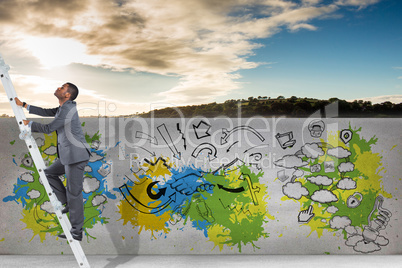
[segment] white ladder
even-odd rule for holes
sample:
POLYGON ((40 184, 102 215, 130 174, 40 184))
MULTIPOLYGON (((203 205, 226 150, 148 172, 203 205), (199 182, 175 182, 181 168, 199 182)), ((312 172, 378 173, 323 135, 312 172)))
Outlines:
POLYGON ((54 208, 57 217, 77 261, 80 267, 90 268, 90 266, 78 240, 73 239, 70 232, 71 224, 67 216, 61 212, 63 208, 61 203, 53 192, 48 181, 44 171, 46 167, 44 161, 38 148, 35 140, 31 135, 29 127, 24 125, 22 120, 26 120, 23 108, 17 105, 14 98, 17 97, 16 93, 8 72, 10 68, 4 61, 0 54, 0 75, 3 86, 6 92, 14 113, 21 132, 20 134, 20 138, 25 141, 40 176, 41 181, 49 197, 50 202, 54 208))

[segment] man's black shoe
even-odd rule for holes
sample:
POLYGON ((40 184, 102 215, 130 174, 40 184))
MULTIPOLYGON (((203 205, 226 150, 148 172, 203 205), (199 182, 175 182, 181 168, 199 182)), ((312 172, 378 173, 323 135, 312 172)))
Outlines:
MULTIPOLYGON (((72 233, 71 234, 74 240, 82 241, 82 231, 80 234, 72 233)), ((58 235, 58 237, 63 239, 67 239, 65 234, 60 234, 62 235, 58 235)))
POLYGON ((61 212, 63 213, 61 214, 65 214, 69 212, 69 207, 67 206, 63 208, 61 212))

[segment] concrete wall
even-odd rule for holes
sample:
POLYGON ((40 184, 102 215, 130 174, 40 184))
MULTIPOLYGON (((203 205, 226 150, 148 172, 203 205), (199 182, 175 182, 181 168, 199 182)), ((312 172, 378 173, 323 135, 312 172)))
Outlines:
MULTIPOLYGON (((277 119, 246 118, 238 119, 220 118, 164 119, 82 118, 83 128, 92 147, 93 155, 86 169, 84 181, 85 215, 85 235, 81 244, 86 254, 338 254, 401 254, 402 245, 399 235, 402 229, 401 220, 401 119, 277 119)), ((0 254, 71 254, 71 250, 65 241, 55 237, 61 232, 24 142, 19 139, 15 118, 0 119, 0 156, 1 162, 0 203, 0 254)), ((45 160, 50 164, 56 159, 56 135, 35 134, 36 140, 45 160)), ((45 123, 50 121, 37 118, 33 120, 45 123)))

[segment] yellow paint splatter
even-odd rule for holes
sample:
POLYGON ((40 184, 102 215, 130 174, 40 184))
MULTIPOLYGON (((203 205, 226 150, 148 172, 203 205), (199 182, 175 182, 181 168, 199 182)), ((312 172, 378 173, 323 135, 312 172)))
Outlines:
POLYGON ((24 209, 22 211, 23 218, 20 220, 26 224, 26 227, 23 229, 29 229, 33 231, 33 235, 30 241, 32 241, 37 234, 40 238, 41 242, 43 242, 47 233, 49 233, 52 235, 57 235, 57 231, 51 232, 47 230, 58 226, 53 220, 52 215, 38 208, 35 208, 29 211, 24 209))
MULTIPOLYGON (((130 222, 133 227, 140 226, 138 233, 140 234, 143 230, 147 231, 151 231, 152 237, 156 238, 154 231, 155 232, 162 232, 167 233, 170 231, 166 226, 166 222, 170 220, 170 215, 166 213, 157 216, 154 214, 150 214, 152 210, 145 207, 142 207, 138 204, 133 204, 139 206, 138 209, 140 210, 135 209, 127 200, 122 200, 118 206, 119 213, 122 217, 118 220, 123 220, 123 226, 130 222), (141 210, 142 212, 138 211, 141 210)), ((134 185, 133 189, 131 191, 134 196, 143 204, 148 204, 153 201, 146 193, 146 190, 151 180, 147 178, 140 179, 136 174, 134 174, 140 181, 140 183, 134 185), (143 193, 140 195, 137 193, 143 193)), ((160 202, 154 202, 152 206, 157 206, 160 202)), ((161 171, 159 174, 163 174, 161 171)))
POLYGON ((210 241, 214 242, 214 246, 213 249, 217 246, 218 246, 220 251, 222 251, 224 246, 226 243, 230 238, 230 231, 229 229, 225 229, 223 226, 219 225, 213 225, 208 231, 209 236, 209 241, 210 241))

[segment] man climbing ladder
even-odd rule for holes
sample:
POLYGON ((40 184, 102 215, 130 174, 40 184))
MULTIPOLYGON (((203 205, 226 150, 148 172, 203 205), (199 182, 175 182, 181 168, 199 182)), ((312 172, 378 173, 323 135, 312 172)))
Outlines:
POLYGON ((89 159, 90 154, 90 150, 85 141, 74 100, 78 94, 78 88, 71 83, 67 83, 57 89, 54 95, 58 98, 60 106, 53 109, 44 109, 22 102, 18 99, 14 88, 8 73, 9 67, 0 55, 0 74, 1 80, 21 131, 20 138, 25 141, 39 174, 46 191, 53 206, 58 220, 64 232, 60 237, 67 239, 71 248, 80 267, 90 267, 83 251, 79 243, 82 239, 82 228, 84 220, 82 189, 84 169, 89 159), (36 132, 49 133, 56 131, 58 135, 58 142, 57 146, 58 158, 50 167, 46 168, 34 138, 31 135, 31 131, 36 132), (23 109, 23 107, 28 109, 30 113, 45 116, 55 116, 54 120, 48 124, 40 124, 26 119, 23 109), (58 177, 66 173, 67 181, 67 190, 58 177), (68 211, 70 214, 71 224, 66 214, 68 211))

